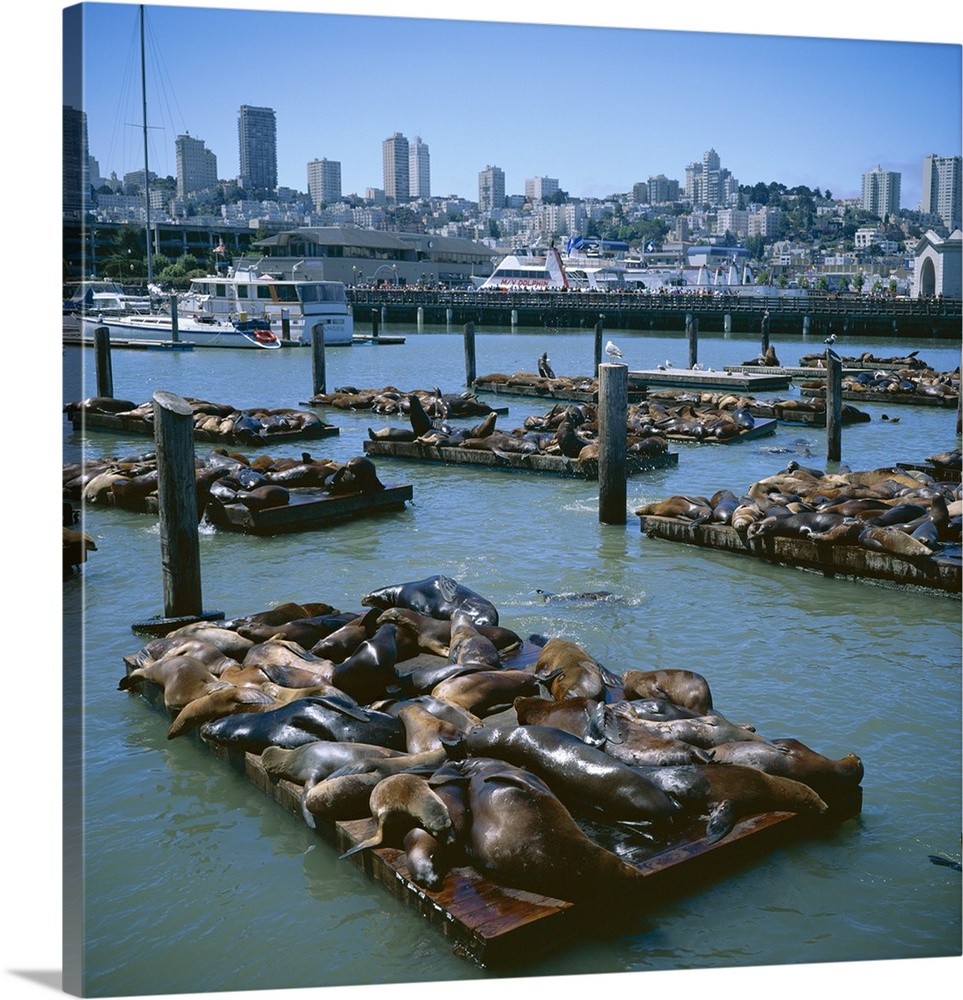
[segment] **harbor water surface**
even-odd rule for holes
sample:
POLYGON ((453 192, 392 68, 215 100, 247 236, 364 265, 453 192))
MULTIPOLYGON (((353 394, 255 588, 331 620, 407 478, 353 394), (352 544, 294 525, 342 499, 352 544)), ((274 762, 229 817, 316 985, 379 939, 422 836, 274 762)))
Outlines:
MULTIPOLYGON (((310 830, 190 738, 166 740, 166 720, 143 700, 118 690, 124 660, 148 640, 130 627, 164 612, 157 518, 90 506, 84 524, 98 546, 81 573, 63 584, 67 660, 82 662, 82 685, 66 679, 65 725, 82 739, 83 755, 65 781, 84 795, 74 821, 83 845, 83 924, 76 950, 87 996, 107 996, 736 967, 958 956, 961 944, 960 874, 929 862, 930 854, 959 860, 961 845, 961 631, 959 599, 822 576, 644 537, 633 510, 676 493, 741 492, 791 461, 827 469, 825 430, 781 423, 772 437, 724 445, 674 444, 679 465, 629 478, 626 525, 599 524, 597 483, 525 473, 378 460, 381 482, 413 485, 407 509, 312 532, 261 539, 200 527, 203 606, 232 618, 287 601, 323 601, 353 611, 366 591, 443 572, 494 601, 504 624, 523 634, 559 635, 577 642, 610 669, 689 668, 707 676, 717 709, 768 737, 793 737, 833 759, 855 751, 865 766, 862 813, 823 835, 790 843, 671 894, 654 908, 600 910, 576 943, 504 971, 487 971, 452 953, 452 944, 310 830), (546 594, 609 591, 606 600, 548 600, 546 594)), ((245 407, 302 407, 313 391, 310 351, 113 351, 114 395, 140 403, 159 390, 245 407)), ((407 343, 327 350, 327 387, 466 390, 462 330, 388 328, 407 343)), ((871 421, 843 428, 842 461, 855 471, 912 462, 959 447, 955 409, 866 403, 871 421)), ((477 375, 531 371, 544 350, 558 375, 589 375, 593 362, 592 330, 476 330, 477 375)), ((261 449, 272 455, 347 458, 361 454, 368 427, 406 424, 406 419, 330 409, 323 414, 341 429, 337 437, 261 449)), ((936 370, 950 371, 961 363, 958 342, 855 340, 835 345, 841 356, 895 356, 914 350, 936 370)), ((683 333, 614 334, 632 370, 688 361, 683 333)), ((151 453, 153 440, 92 431, 83 440, 64 419, 64 460, 151 453)), ((718 370, 757 357, 757 336, 701 335, 698 360, 718 370)), ((69 346, 64 353, 64 403, 97 393, 92 350, 69 346)), ((508 430, 552 406, 544 400, 482 395, 491 404, 510 408, 497 425, 508 430)), ((823 348, 821 338, 772 340, 786 365, 823 348)))

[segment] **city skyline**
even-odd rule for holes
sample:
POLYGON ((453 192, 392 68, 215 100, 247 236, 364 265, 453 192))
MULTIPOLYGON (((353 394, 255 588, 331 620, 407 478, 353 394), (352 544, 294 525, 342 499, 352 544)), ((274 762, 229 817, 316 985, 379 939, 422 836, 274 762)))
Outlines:
MULTIPOLYGON (((431 150, 431 192, 477 200, 479 173, 491 164, 505 171, 507 193, 522 193, 528 178, 550 175, 573 197, 606 197, 660 173, 684 182, 686 166, 712 147, 741 185, 775 182, 830 190, 835 197, 860 197, 863 174, 877 168, 902 174, 902 208, 919 207, 924 157, 959 155, 961 144, 961 48, 955 43, 779 36, 520 23, 310 13, 310 9, 337 11, 339 5, 317 3, 302 11, 264 12, 240 3, 228 9, 147 5, 148 111, 151 169, 162 176, 175 175, 174 140, 182 132, 199 138, 216 154, 222 180, 238 177, 237 118, 241 104, 273 108, 277 116, 278 184, 306 192, 308 162, 322 158, 341 162, 344 194, 383 186, 382 142, 396 132, 421 139, 431 150), (289 73, 224 72, 225 66, 255 66, 248 51, 268 52, 296 38, 306 83, 294 86, 289 73), (920 100, 921 79, 940 99, 920 100), (320 97, 313 65, 328 84, 320 97), (478 66, 465 53, 479 52, 478 66), (376 56, 362 64, 361 51, 376 56)), ((92 3, 87 6, 84 73, 90 151, 105 176, 136 170, 143 160, 143 137, 134 125, 140 114, 139 65, 133 74, 138 5, 92 3), (121 109, 119 79, 126 76, 132 106, 121 109)))

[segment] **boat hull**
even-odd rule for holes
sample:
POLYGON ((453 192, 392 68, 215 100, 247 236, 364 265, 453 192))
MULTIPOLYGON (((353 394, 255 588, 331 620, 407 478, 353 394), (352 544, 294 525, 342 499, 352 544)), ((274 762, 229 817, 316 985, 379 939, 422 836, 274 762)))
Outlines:
MULTIPOLYGON (((247 331, 241 331, 229 324, 202 324, 187 320, 178 322, 177 341, 197 347, 248 349, 259 350, 281 348, 281 342, 276 336, 271 340, 258 340, 255 335, 247 331)), ((95 319, 85 318, 81 320, 81 335, 90 339, 98 327, 106 327, 112 339, 123 341, 173 342, 172 325, 169 317, 99 317, 95 319)))

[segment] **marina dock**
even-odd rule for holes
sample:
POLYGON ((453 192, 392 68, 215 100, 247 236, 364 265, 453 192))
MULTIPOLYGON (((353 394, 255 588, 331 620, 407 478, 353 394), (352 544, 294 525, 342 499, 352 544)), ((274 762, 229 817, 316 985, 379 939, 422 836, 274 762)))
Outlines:
POLYGON ((744 371, 730 371, 716 372, 704 370, 678 368, 646 370, 633 370, 629 372, 629 379, 633 384, 649 388, 653 386, 667 386, 752 391, 780 390, 789 388, 791 380, 790 375, 758 372, 747 366, 744 371))

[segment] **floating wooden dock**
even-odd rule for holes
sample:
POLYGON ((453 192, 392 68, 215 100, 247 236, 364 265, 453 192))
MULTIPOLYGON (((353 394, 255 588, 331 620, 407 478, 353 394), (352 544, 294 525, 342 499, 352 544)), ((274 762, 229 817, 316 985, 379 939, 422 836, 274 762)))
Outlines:
MULTIPOLYGON (((406 442, 384 440, 364 441, 364 450, 366 455, 457 465, 465 465, 509 471, 521 471, 584 479, 598 479, 598 463, 596 459, 580 468, 577 460, 562 456, 533 453, 494 452, 490 450, 453 447, 441 447, 416 441, 406 442)), ((678 453, 665 453, 650 456, 627 455, 626 470, 627 475, 678 465, 678 453)))
MULTIPOLYGON (((558 388, 547 384, 509 381, 495 381, 488 379, 475 379, 472 386, 475 391, 504 395, 531 397, 567 402, 598 403, 597 382, 595 389, 558 388)), ((630 403, 644 400, 647 395, 647 389, 640 385, 634 385, 630 379, 628 387, 628 399, 630 403)))
MULTIPOLYGON (((310 440, 339 435, 340 427, 318 422, 297 431, 281 431, 262 434, 225 434, 194 428, 195 440, 210 443, 257 447, 310 440)), ((154 437, 153 423, 137 417, 126 417, 122 415, 106 414, 88 411, 78 411, 70 420, 75 431, 99 430, 119 434, 129 434, 154 437)))
MULTIPOLYGON (((453 953, 490 970, 518 967, 577 943, 579 928, 592 921, 596 908, 496 884, 469 866, 453 867, 439 890, 424 889, 412 880, 403 849, 381 847, 356 853, 347 859, 409 908, 413 909, 452 944, 453 953)), ((705 838, 705 824, 696 822, 671 843, 654 846, 622 828, 573 814, 588 835, 610 850, 614 850, 646 875, 643 891, 636 897, 619 898, 620 905, 658 906, 659 890, 698 885, 701 877, 716 877, 726 868, 744 864, 779 845, 824 830, 860 813, 862 789, 858 787, 829 801, 830 812, 820 818, 787 812, 773 812, 740 818, 728 834, 710 845, 705 838)), ((304 822, 301 803, 302 785, 267 774, 259 754, 234 751, 204 742, 196 731, 186 737, 207 748, 213 756, 244 775, 257 788, 276 802, 300 823, 304 822)), ((346 821, 317 821, 316 833, 342 852, 367 838, 375 828, 371 818, 346 821)), ((541 648, 527 641, 517 653, 504 655, 505 667, 533 670, 541 648)), ((147 681, 139 687, 141 697, 169 719, 160 687, 147 681)), ((444 658, 425 654, 404 662, 405 670, 444 663, 444 658)), ((492 716, 484 724, 503 724, 502 716, 492 716)))
MULTIPOLYGON (((757 374, 784 377, 792 381, 802 378, 811 378, 815 375, 826 374, 826 368, 810 367, 738 365, 724 365, 723 370, 728 373, 737 374, 757 374)), ((844 366, 841 373, 845 376, 849 374, 854 375, 859 374, 862 369, 850 368, 844 366)))
POLYGON ((911 560, 853 545, 820 544, 808 539, 762 536, 749 539, 730 526, 713 524, 694 525, 685 519, 640 514, 641 530, 646 536, 748 556, 784 566, 818 572, 827 577, 843 577, 870 583, 916 589, 957 598, 961 598, 961 571, 963 564, 959 555, 943 555, 911 560))
MULTIPOLYGON (((193 351, 195 345, 191 342, 163 340, 137 340, 115 339, 111 338, 110 348, 145 350, 168 351, 193 351)), ((63 346, 95 347, 94 338, 84 337, 78 332, 63 330, 63 346)))
MULTIPOLYGON (((844 400, 887 405, 909 405, 932 406, 947 408, 956 408, 960 402, 958 394, 946 395, 930 395, 921 393, 857 391, 842 389, 839 397, 844 400)), ((825 385, 821 388, 802 386, 799 393, 804 397, 815 398, 825 398, 826 392, 825 385)))
POLYGON ((788 375, 759 372, 751 367, 746 372, 740 372, 725 370, 721 372, 679 368, 647 370, 633 370, 629 372, 629 380, 638 385, 649 387, 656 385, 728 390, 732 389, 765 391, 789 388, 791 380, 788 375))
POLYGON ((702 438, 697 438, 687 435, 668 432, 664 436, 670 440, 675 441, 699 444, 730 444, 745 440, 755 439, 773 435, 777 428, 778 420, 774 418, 756 419, 754 426, 746 429, 733 436, 725 438, 706 437, 702 438))
POLYGON ((372 492, 343 495, 332 495, 316 489, 291 489, 289 503, 260 510, 251 510, 241 504, 224 504, 217 502, 207 502, 205 519, 219 529, 261 536, 268 536, 320 529, 349 520, 359 519, 388 511, 404 509, 406 501, 412 500, 413 490, 411 485, 386 485, 384 489, 372 492))

